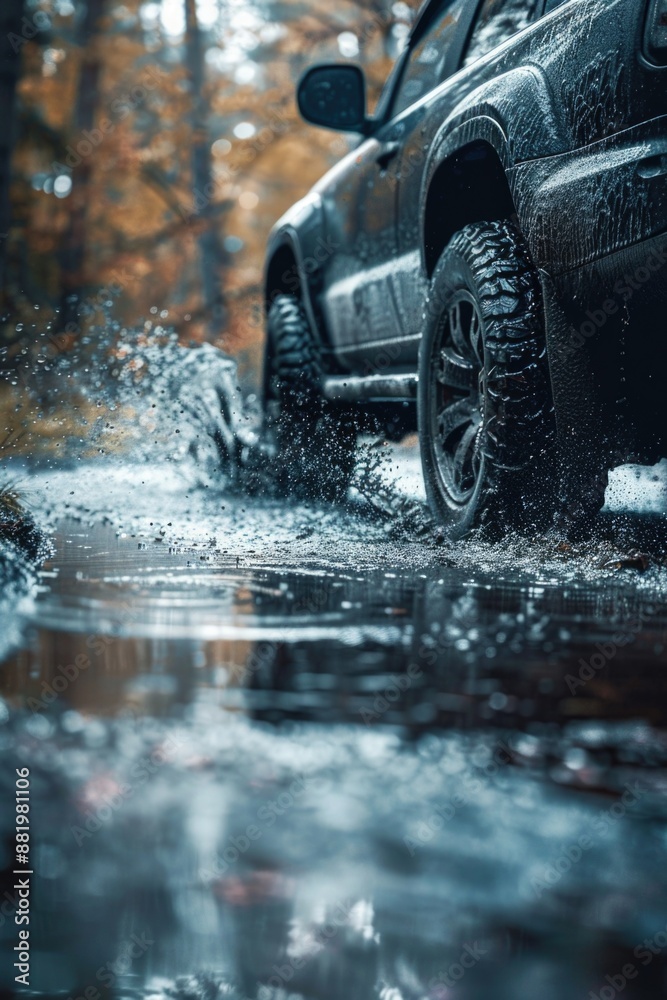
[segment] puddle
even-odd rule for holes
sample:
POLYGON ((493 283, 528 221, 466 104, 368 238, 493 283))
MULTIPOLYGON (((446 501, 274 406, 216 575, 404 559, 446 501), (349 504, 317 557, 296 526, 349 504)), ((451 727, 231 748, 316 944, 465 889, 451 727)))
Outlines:
MULTIPOLYGON (((610 505, 608 538, 580 550, 559 550, 555 539, 448 546, 425 532, 395 536, 391 514, 354 497, 346 508, 296 506, 220 491, 213 481, 195 487, 176 468, 99 465, 31 474, 32 507, 54 527, 54 548, 32 602, 14 616, 20 648, 5 655, 0 674, 3 791, 13 796, 13 767, 30 767, 35 909, 32 995, 270 1000, 423 1000, 597 996, 630 963, 638 974, 624 988, 627 998, 663 996, 667 901, 663 860, 665 837, 667 620, 658 513, 637 520, 610 505), (629 541, 623 531, 654 538, 653 564, 644 574, 601 567, 606 554, 629 541)), ((398 452, 395 492, 418 506, 421 502, 414 452, 398 452)), ((0 926, 4 941, 14 940, 9 920, 0 926)), ((12 834, 8 809, 1 820, 6 837, 12 834)))

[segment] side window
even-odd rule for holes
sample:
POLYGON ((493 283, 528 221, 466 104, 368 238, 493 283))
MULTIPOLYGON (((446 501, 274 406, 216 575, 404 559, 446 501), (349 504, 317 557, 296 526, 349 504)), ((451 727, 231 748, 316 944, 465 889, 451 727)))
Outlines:
POLYGON ((534 21, 541 6, 541 0, 484 0, 472 33, 463 66, 469 65, 483 56, 534 21))
POLYGON ((434 4, 435 13, 428 19, 423 29, 413 40, 398 84, 392 102, 391 115, 395 117, 445 80, 448 56, 461 16, 470 0, 444 0, 439 4, 434 4))

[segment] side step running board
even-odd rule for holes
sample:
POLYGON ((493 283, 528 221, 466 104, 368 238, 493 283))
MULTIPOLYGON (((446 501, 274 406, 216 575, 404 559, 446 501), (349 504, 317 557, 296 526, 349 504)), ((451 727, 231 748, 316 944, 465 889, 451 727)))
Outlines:
POLYGON ((325 398, 333 401, 356 402, 369 401, 412 400, 416 399, 418 379, 417 374, 399 374, 397 375, 348 376, 331 376, 324 379, 323 389, 325 398))

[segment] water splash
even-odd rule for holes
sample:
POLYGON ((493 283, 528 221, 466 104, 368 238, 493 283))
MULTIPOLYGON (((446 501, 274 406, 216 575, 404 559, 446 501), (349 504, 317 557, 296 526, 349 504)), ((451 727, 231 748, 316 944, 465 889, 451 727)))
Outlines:
POLYGON ((245 400, 238 384, 236 361, 211 344, 183 346, 174 330, 148 320, 134 327, 122 327, 113 317, 111 301, 101 309, 102 318, 75 341, 69 335, 53 335, 50 324, 26 338, 22 330, 20 346, 1 348, 4 414, 12 421, 0 450, 2 459, 29 454, 31 464, 71 462, 103 454, 131 462, 166 461, 180 465, 184 474, 196 482, 216 477, 222 487, 240 485, 245 472, 248 479, 259 444, 260 413, 252 398, 245 400))
POLYGON ((196 481, 203 482, 215 478, 222 487, 242 487, 244 475, 252 466, 252 459, 260 447, 260 412, 243 396, 238 382, 236 362, 209 343, 189 349, 181 345, 175 333, 159 326, 148 332, 126 333, 115 348, 115 394, 118 406, 127 420, 126 430, 131 442, 128 458, 154 460, 161 458, 187 464, 196 481))
POLYGON ((22 637, 23 618, 32 607, 32 600, 36 592, 37 578, 35 567, 36 560, 45 556, 47 550, 43 537, 31 523, 29 528, 21 526, 21 535, 28 530, 29 555, 23 546, 14 540, 0 537, 0 663, 4 660, 14 648, 18 646, 22 637))

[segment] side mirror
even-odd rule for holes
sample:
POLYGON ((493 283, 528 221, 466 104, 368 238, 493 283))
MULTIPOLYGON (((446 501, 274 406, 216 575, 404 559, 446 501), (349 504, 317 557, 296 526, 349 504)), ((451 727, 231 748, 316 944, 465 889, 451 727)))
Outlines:
POLYGON ((366 99, 364 74, 359 67, 348 64, 324 64, 313 67, 306 72, 299 84, 297 94, 298 107, 303 118, 312 124, 340 131, 358 132, 365 134, 369 131, 369 122, 366 116, 366 99))

